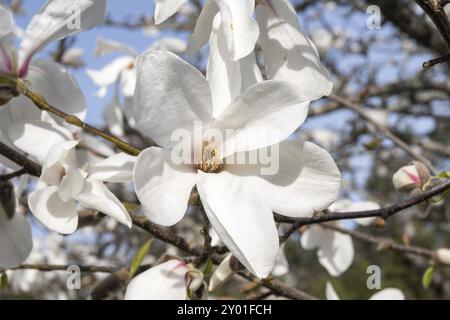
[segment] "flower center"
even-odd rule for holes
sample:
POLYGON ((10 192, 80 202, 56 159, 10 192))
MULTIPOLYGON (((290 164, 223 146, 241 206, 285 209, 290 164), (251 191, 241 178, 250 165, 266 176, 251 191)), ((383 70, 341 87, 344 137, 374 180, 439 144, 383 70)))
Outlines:
POLYGON ((223 167, 223 163, 222 163, 218 149, 214 146, 209 144, 208 142, 204 142, 203 144, 201 157, 200 162, 197 166, 197 169, 207 173, 216 173, 220 171, 223 167))

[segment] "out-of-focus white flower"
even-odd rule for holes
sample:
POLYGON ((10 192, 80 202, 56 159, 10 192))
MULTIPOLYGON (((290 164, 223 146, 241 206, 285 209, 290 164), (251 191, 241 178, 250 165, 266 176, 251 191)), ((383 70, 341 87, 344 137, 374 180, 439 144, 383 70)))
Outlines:
MULTIPOLYGON (((402 291, 396 288, 387 288, 382 290, 381 290, 374 294, 368 299, 370 300, 405 300, 405 297, 402 291)), ((326 287, 326 296, 327 300, 340 300, 331 283, 327 282, 326 287)))
POLYGON ((69 49, 65 51, 61 58, 61 62, 66 65, 78 68, 84 65, 83 56, 85 52, 84 49, 80 48, 69 48, 69 49))
POLYGON ((347 270, 353 262, 354 254, 354 248, 351 236, 328 229, 326 229, 318 225, 315 225, 308 228, 301 236, 301 244, 304 249, 309 250, 317 249, 317 254, 319 262, 328 272, 332 276, 337 277, 347 270))
POLYGON ((315 210, 325 209, 336 199, 340 186, 340 174, 330 155, 314 144, 295 141, 283 141, 300 126, 306 117, 309 100, 290 82, 272 81, 257 83, 236 98, 216 117, 212 88, 203 76, 194 68, 173 54, 165 52, 149 51, 137 59, 138 77, 134 103, 135 113, 141 131, 165 149, 150 147, 139 155, 135 168, 134 179, 136 192, 143 206, 143 211, 152 222, 167 226, 173 225, 182 219, 186 211, 191 190, 196 185, 209 220, 221 239, 240 262, 258 277, 266 277, 273 269, 278 252, 278 233, 273 218, 273 211, 288 216, 311 216, 315 210), (243 155, 249 151, 263 149, 276 144, 280 149, 280 170, 273 175, 261 176, 261 165, 220 165, 238 154, 243 155), (170 136, 181 127, 191 134, 196 122, 200 122, 207 132, 198 132, 201 142, 188 151, 200 162, 175 164, 172 159, 172 148, 181 146, 170 136), (219 145, 215 146, 208 136, 208 129, 216 128, 220 131, 238 129, 239 135, 230 135, 219 145), (207 160, 208 147, 215 153, 212 161, 207 160))
MULTIPOLYGON (((123 136, 124 132, 124 118, 126 118, 129 126, 134 128, 136 123, 132 109, 132 103, 136 82, 136 73, 135 62, 138 52, 133 48, 123 43, 101 37, 97 39, 97 45, 95 51, 95 55, 100 56, 120 52, 126 54, 117 58, 100 70, 87 69, 87 74, 96 85, 100 87, 97 93, 98 97, 103 97, 107 95, 109 86, 115 86, 113 100, 106 106, 104 115, 111 133, 118 136, 123 136), (125 105, 123 108, 120 98, 120 92, 125 100, 125 105)), ((178 38, 170 37, 164 37, 155 41, 149 48, 154 50, 169 51, 179 54, 183 54, 186 49, 186 43, 178 38)))
POLYGON ((315 142, 320 146, 327 150, 333 150, 338 145, 339 141, 339 137, 337 133, 327 129, 318 128, 320 129, 315 129, 309 132, 308 134, 314 142, 315 142))
MULTIPOLYGON (((354 248, 351 236, 329 229, 317 225, 309 227, 302 235, 301 240, 302 247, 307 250, 318 249, 317 254, 319 262, 328 272, 332 276, 338 276, 345 272, 352 264, 354 256, 354 248)), ((380 209, 380 207, 377 203, 369 201, 353 201, 346 199, 337 201, 329 207, 329 211, 334 212, 355 212, 380 209)), ((355 222, 362 226, 367 226, 373 223, 375 218, 370 217, 366 218, 354 219, 355 222)), ((343 222, 336 222, 336 226, 344 227, 343 222)))
POLYGON ((99 211, 116 219, 131 228, 131 219, 126 209, 113 193, 109 191, 102 181, 118 182, 123 181, 129 181, 132 168, 127 164, 135 162, 132 157, 121 154, 111 157, 89 169, 89 172, 78 168, 75 150, 78 141, 65 141, 52 147, 44 163, 41 176, 36 190, 29 195, 28 202, 31 212, 48 228, 63 234, 73 233, 78 227, 78 215, 77 202, 86 208, 99 211))
POLYGON ((12 217, 8 217, 1 202, 0 203, 0 268, 7 268, 5 269, 16 267, 24 262, 30 253, 33 246, 31 229, 27 220, 21 212, 15 212, 12 217))
POLYGON ((441 248, 437 250, 436 251, 436 256, 439 262, 443 263, 444 264, 450 265, 450 249, 446 248, 441 248))
POLYGON ((395 172, 392 179, 395 189, 400 192, 410 193, 417 189, 421 189, 430 179, 430 173, 427 167, 422 163, 418 161, 412 161, 410 164, 401 168, 395 172))

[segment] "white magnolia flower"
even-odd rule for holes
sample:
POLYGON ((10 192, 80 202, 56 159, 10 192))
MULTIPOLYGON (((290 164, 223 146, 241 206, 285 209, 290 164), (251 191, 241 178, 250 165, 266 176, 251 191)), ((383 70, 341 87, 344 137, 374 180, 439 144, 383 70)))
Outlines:
POLYGON ((0 268, 7 268, 5 269, 16 267, 23 263, 30 253, 33 246, 31 233, 31 229, 26 218, 19 212, 15 212, 12 218, 8 217, 1 203, 0 204, 0 268))
POLYGON ((135 277, 128 285, 125 295, 125 300, 187 300, 189 297, 188 291, 195 292, 203 285, 203 276, 200 271, 195 269, 183 262, 177 259, 173 259, 156 266, 135 277))
MULTIPOLYGON (((314 45, 301 29, 296 12, 288 0, 265 0, 259 1, 256 7, 254 0, 207 0, 199 17, 193 34, 191 35, 187 52, 192 55, 207 43, 214 29, 220 29, 222 53, 228 55, 232 60, 253 59, 255 43, 259 36, 266 68, 266 74, 269 79, 291 81, 296 83, 310 100, 314 100, 330 93, 332 88, 329 72, 322 66, 318 52, 314 45), (257 25, 253 19, 253 10, 256 14, 257 25), (214 22, 219 14, 219 22, 214 22)), ((168 12, 176 7, 171 0, 160 0, 160 12, 168 12)), ((251 68, 242 74, 247 74, 251 68)))
MULTIPOLYGON (((309 250, 317 249, 317 254, 319 262, 327 271, 332 276, 337 277, 346 271, 352 264, 354 257, 354 248, 351 236, 329 229, 324 228, 319 225, 315 225, 308 228, 301 236, 301 244, 304 249, 309 250)), ((369 201, 352 202, 351 200, 339 200, 328 209, 333 212, 344 212, 342 211, 355 212, 379 209, 379 205, 373 202, 369 201)), ((361 218, 354 221, 363 226, 368 226, 373 222, 374 218, 361 218)), ((343 222, 337 222, 336 225, 344 228, 343 222)))
POLYGON ((292 217, 312 216, 315 211, 325 209, 336 199, 340 186, 340 174, 330 154, 310 142, 285 141, 306 119, 309 101, 296 86, 287 82, 269 81, 256 84, 237 97, 216 117, 217 106, 213 102, 214 90, 200 72, 173 54, 167 52, 149 51, 137 59, 137 84, 134 103, 136 119, 142 132, 163 148, 150 147, 139 154, 134 173, 135 189, 147 217, 153 222, 167 226, 175 224, 182 219, 186 211, 191 190, 196 185, 208 218, 221 239, 244 266, 259 277, 265 277, 273 270, 279 247, 277 230, 273 217, 273 211, 292 217), (279 171, 273 175, 262 176, 263 163, 251 165, 225 165, 236 157, 241 158, 249 151, 264 150, 270 146, 279 149, 279 171), (197 162, 177 164, 171 155, 183 146, 170 137, 177 130, 183 129, 192 134, 196 123, 200 121, 207 132, 198 132, 201 141, 183 152, 192 152, 197 162), (214 129, 221 133, 235 130, 221 144, 215 145, 207 135, 214 129))
POLYGON ((89 29, 102 22, 105 18, 107 7, 107 0, 48 0, 39 12, 33 17, 26 30, 22 38, 18 51, 13 48, 13 44, 14 24, 11 12, 2 6, 0 6, 0 71, 9 74, 16 76, 23 77, 27 75, 30 63, 34 55, 42 50, 50 43, 85 30, 89 29), (75 5, 80 16, 74 17, 74 10, 69 10, 75 5), (73 27, 70 23, 75 23, 80 20, 80 26, 73 27))
POLYGON ((122 154, 118 154, 85 170, 78 168, 75 150, 78 141, 65 141, 52 147, 44 163, 37 189, 29 195, 28 202, 31 212, 48 228, 63 234, 72 234, 78 227, 78 217, 77 202, 85 208, 99 211, 116 219, 131 228, 131 219, 126 209, 113 193, 107 189, 102 181, 120 182, 129 181, 132 168, 133 157, 122 154))
MULTIPOLYGON (((33 56, 40 51, 51 42, 90 28, 103 21, 106 14, 106 0, 83 0, 79 1, 67 0, 49 0, 43 7, 40 12, 33 17, 24 34, 18 52, 13 47, 14 24, 11 12, 0 5, 0 72, 7 75, 21 77, 26 79, 30 88, 40 93, 48 102, 69 114, 75 115, 82 120, 86 117, 86 108, 83 95, 78 85, 72 76, 63 68, 51 61, 32 60, 33 56), (69 28, 68 23, 79 19, 81 23, 80 28, 69 28), (73 10, 69 10, 71 5, 76 5, 79 10, 79 17, 73 17, 73 10)), ((11 147, 15 146, 29 154, 42 163, 51 146, 67 139, 65 129, 60 129, 58 125, 64 125, 62 120, 53 118, 44 112, 39 111, 28 98, 20 96, 11 100, 12 96, 4 101, 9 104, 0 108, 0 141, 11 147)), ((0 156, 1 163, 11 168, 18 168, 13 164, 0 156)), ((70 126, 72 132, 79 131, 70 126)))
MULTIPOLYGON (((387 288, 382 290, 381 290, 374 294, 368 299, 370 300, 405 300, 405 297, 402 291, 396 288, 387 288)), ((331 283, 327 282, 326 287, 326 296, 327 300, 340 300, 331 283)))
POLYGON ((62 64, 78 68, 84 65, 83 57, 85 52, 84 49, 80 48, 70 48, 64 52, 61 58, 61 60, 62 64))

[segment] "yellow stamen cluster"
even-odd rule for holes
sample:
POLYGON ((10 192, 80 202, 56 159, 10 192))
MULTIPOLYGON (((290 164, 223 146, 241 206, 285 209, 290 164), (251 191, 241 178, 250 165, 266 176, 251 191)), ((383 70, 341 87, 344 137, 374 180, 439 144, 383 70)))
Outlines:
POLYGON ((201 163, 197 164, 197 169, 207 173, 215 173, 221 170, 223 166, 223 164, 220 157, 219 151, 213 146, 209 145, 209 143, 205 142, 202 148, 202 152, 200 162, 201 163))

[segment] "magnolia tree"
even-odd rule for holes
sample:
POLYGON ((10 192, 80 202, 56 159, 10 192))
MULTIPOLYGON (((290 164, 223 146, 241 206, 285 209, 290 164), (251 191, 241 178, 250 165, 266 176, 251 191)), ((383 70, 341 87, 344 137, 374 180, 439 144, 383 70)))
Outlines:
POLYGON ((448 64, 450 45, 450 25, 445 6, 448 1, 328 0, 142 0, 126 4, 112 0, 47 0, 39 10, 26 1, 0 1, 0 297, 67 299, 332 299, 391 299, 450 298, 450 207, 445 198, 450 194, 450 128, 448 64))

